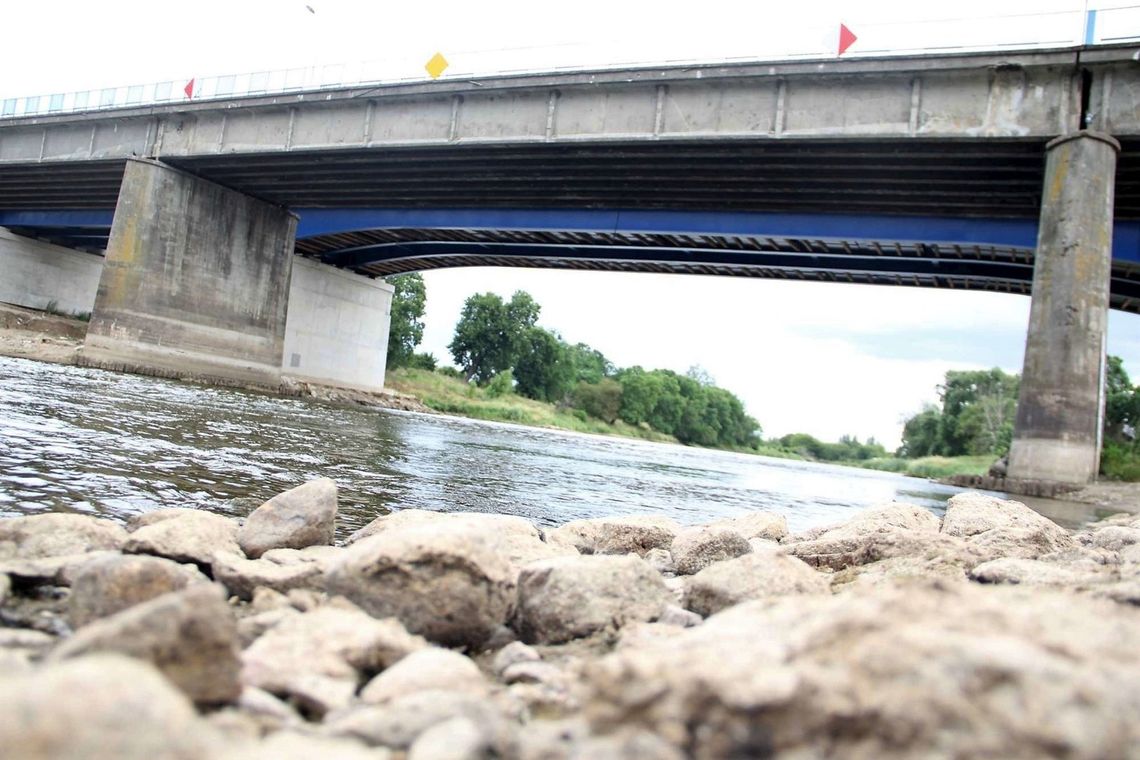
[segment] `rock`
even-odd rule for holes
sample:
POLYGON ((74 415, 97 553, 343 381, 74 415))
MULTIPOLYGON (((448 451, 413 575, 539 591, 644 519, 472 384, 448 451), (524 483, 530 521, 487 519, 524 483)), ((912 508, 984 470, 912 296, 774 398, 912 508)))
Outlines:
POLYGON ((291 701, 308 714, 318 716, 347 706, 365 677, 389 667, 407 655, 428 645, 420 637, 411 635, 396 620, 378 620, 350 604, 336 600, 307 614, 292 613, 267 630, 242 653, 242 681, 247 686, 254 686, 291 701))
POLYGON ((245 687, 242 691, 236 707, 243 712, 255 718, 263 728, 278 730, 283 727, 302 724, 302 717, 289 705, 268 692, 254 687, 245 687))
POLYGON ((504 670, 515 664, 525 662, 536 662, 541 660, 539 653, 532 647, 517 641, 504 647, 497 652, 492 662, 492 670, 496 676, 501 676, 504 670))
POLYGON ((194 701, 202 704, 223 703, 236 699, 240 693, 238 635, 233 612, 226 603, 221 587, 201 582, 181 591, 165 594, 90 623, 54 650, 51 659, 59 661, 101 652, 119 653, 150 662, 194 701))
POLYGON ((655 548, 646 552, 644 559, 652 568, 656 570, 664 576, 673 575, 677 572, 671 552, 665 549, 655 548))
POLYGON ((1002 456, 991 465, 987 474, 993 478, 1005 478, 1008 472, 1008 456, 1002 456))
POLYGON ((789 556, 779 548, 763 552, 755 552, 710 566, 688 579, 685 592, 684 607, 696 613, 707 616, 743 601, 776 596, 822 594, 829 592, 829 582, 827 576, 814 570, 800 559, 789 556))
POLYGON ((1068 531, 1019 502, 1005 500, 977 493, 962 493, 949 499, 942 527, 943 534, 962 538, 990 558, 1010 556, 1026 558, 1036 558, 1044 554, 1072 549, 1077 545, 1068 531))
POLYGON ((953 558, 964 568, 986 559, 984 550, 969 545, 963 539, 929 531, 900 529, 892 531, 862 533, 839 531, 830 532, 819 538, 785 545, 788 553, 815 567, 839 570, 900 558, 920 558, 928 560, 946 560, 953 558))
POLYGON ((660 624, 671 625, 686 628, 701 624, 704 620, 700 615, 673 604, 668 604, 658 620, 660 624))
POLYGON ((441 521, 435 524, 382 532, 355 543, 328 569, 326 585, 330 593, 343 595, 377 617, 394 616, 410 630, 442 645, 479 647, 512 615, 515 595, 514 569, 498 552, 499 544, 482 533, 470 533, 461 522, 441 521))
POLYGON ((602 735, 619 728, 648 730, 695 758, 781 756, 798 757, 1127 757, 1140 742, 1140 667, 1133 645, 1140 633, 1140 617, 1131 607, 1050 590, 929 583, 864 589, 860 594, 826 595, 745 603, 712 617, 701 626, 610 655, 587 668, 588 714, 594 732, 602 735))
POLYGON ((323 589, 325 563, 315 558, 301 561, 283 561, 265 558, 254 560, 243 559, 238 555, 219 553, 213 558, 212 569, 215 579, 224 585, 232 595, 244 600, 252 599, 255 589, 262 588, 284 593, 296 589, 308 588, 316 590, 323 589))
POLYGON ((752 551, 748 539, 733 529, 725 527, 694 527, 684 529, 677 533, 670 547, 676 573, 680 575, 692 575, 714 563, 746 554, 752 551))
POLYGON ((659 574, 637 557, 582 556, 557 558, 533 563, 525 568, 518 579, 519 628, 526 640, 541 643, 558 643, 621 627, 628 621, 651 620, 661 615, 672 596, 659 574))
POLYGON ((255 743, 233 745, 217 756, 218 760, 314 760, 320 758, 335 758, 339 760, 389 760, 389 753, 367 747, 351 739, 319 736, 286 730, 274 733, 255 743))
POLYGON ((482 673, 472 660, 459 653, 436 647, 427 647, 411 653, 373 678, 360 692, 361 701, 371 704, 382 704, 414 692, 435 689, 476 694, 486 694, 489 690, 489 685, 482 673))
POLYGON ((238 635, 243 649, 248 647, 265 633, 285 620, 299 616, 301 613, 290 605, 248 615, 238 620, 238 635))
POLYGON ((102 618, 164 594, 183 589, 192 582, 207 582, 208 580, 196 570, 162 558, 113 554, 90 561, 79 568, 72 582, 72 591, 69 598, 68 617, 73 628, 79 628, 94 620, 102 618))
POLYGON ((674 519, 653 515, 636 515, 627 517, 597 518, 572 521, 550 532, 550 536, 573 545, 581 554, 621 554, 636 553, 641 557, 654 548, 668 549, 681 527, 674 519))
POLYGON ((424 731, 412 744, 408 753, 408 760, 484 760, 491 757, 491 744, 480 726, 467 717, 457 717, 439 723, 424 731))
POLYGON ((940 520, 926 508, 899 502, 891 502, 860 510, 850 519, 841 523, 817 527, 800 534, 789 537, 785 543, 796 543, 815 540, 825 536, 857 536, 878 533, 889 533, 902 530, 931 533, 938 533, 940 526, 940 520))
POLYGON ((1093 532, 1089 538, 1089 542, 1091 546, 1117 552, 1122 551, 1125 547, 1140 544, 1140 528, 1133 528, 1121 526, 1109 526, 1093 532))
POLYGON ((415 692, 379 706, 363 706, 328 716, 325 726, 331 735, 356 737, 369 744, 399 749, 409 748, 421 734, 434 726, 457 717, 467 718, 484 727, 487 736, 492 737, 492 746, 498 748, 500 757, 513 756, 508 750, 513 733, 498 710, 484 696, 444 690, 415 692))
POLYGON ((11 589, 11 581, 9 576, 5 573, 0 573, 0 605, 3 605, 9 594, 11 589))
POLYGON ((142 662, 117 655, 96 655, 40 668, 33 673, 0 679, 0 743, 5 757, 66 759, 111 758, 118 760, 151 760, 155 758, 190 760, 214 758, 217 747, 213 731, 199 718, 190 702, 152 667, 142 662))
POLYGON ((238 544, 248 557, 256 559, 270 549, 281 548, 301 549, 310 546, 331 544, 334 536, 337 510, 337 487, 335 481, 328 478, 319 478, 274 496, 251 513, 237 533, 238 544))
POLYGON ((841 524, 819 528, 793 538, 786 542, 789 552, 814 566, 842 569, 853 564, 864 564, 882 559, 925 551, 929 542, 938 541, 939 519, 923 507, 900 503, 891 503, 863 510, 850 520, 841 524), (893 547, 884 551, 885 546, 893 547))
POLYGON ((761 511, 747 513, 736 517, 719 520, 709 524, 709 528, 725 528, 733 530, 748 539, 757 538, 778 542, 786 538, 788 534, 786 517, 779 514, 761 511))
MULTIPOLYGON (((249 608, 253 613, 262 613, 292 607, 291 603, 285 594, 270 588, 257 587, 251 592, 249 608)), ((227 590, 234 595, 234 590, 227 585, 227 590)))
POLYGON ((134 524, 139 526, 128 537, 123 547, 124 552, 138 554, 149 554, 168 558, 180 562, 192 562, 205 568, 212 564, 215 554, 226 553, 241 556, 241 550, 236 541, 237 525, 233 520, 213 513, 194 509, 164 509, 154 511, 140 517, 134 524))
POLYGON ((1084 567, 1063 565, 1037 560, 1007 557, 989 561, 976 566, 968 573, 971 579, 982 583, 999 584, 1019 584, 1061 587, 1071 590, 1083 590, 1118 579, 1118 576, 1098 564, 1084 567))
POLYGON ((127 538, 126 530, 112 521, 83 515, 64 513, 46 513, 22 517, 0 519, 0 559, 36 559, 78 554, 102 550, 118 551, 127 538))
POLYGON ((91 552, 50 557, 0 560, 0 573, 18 581, 25 585, 39 585, 70 586, 80 569, 88 563, 99 558, 119 556, 117 552, 109 551, 93 551, 91 552))

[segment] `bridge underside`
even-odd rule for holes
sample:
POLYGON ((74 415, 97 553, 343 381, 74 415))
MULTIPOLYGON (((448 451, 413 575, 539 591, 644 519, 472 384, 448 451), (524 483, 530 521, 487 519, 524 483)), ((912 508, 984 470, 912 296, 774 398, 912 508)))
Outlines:
MULTIPOLYGON (((489 145, 302 151, 163 159, 177 168, 299 213, 297 253, 370 276, 455 266, 512 266, 617 271, 671 272, 970 289, 1029 294, 1044 168, 1044 143, 1039 140, 909 140, 687 142, 489 145)), ((97 251, 105 247, 123 173, 124 161, 0 165, 0 227, 72 247, 97 251)), ((1117 171, 1111 306, 1140 314, 1140 139, 1124 140, 1117 171)))

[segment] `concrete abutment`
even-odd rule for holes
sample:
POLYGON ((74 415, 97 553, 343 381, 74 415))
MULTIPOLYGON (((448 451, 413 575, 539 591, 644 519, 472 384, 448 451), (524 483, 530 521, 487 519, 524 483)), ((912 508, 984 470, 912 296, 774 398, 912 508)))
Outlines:
POLYGON ((154 161, 134 160, 127 162, 82 358, 83 364, 164 376, 198 378, 225 384, 280 388, 283 376, 334 387, 377 392, 383 388, 392 286, 293 256, 296 217, 284 209, 154 161))
POLYGON ((1109 296, 1115 172, 1119 144, 1107 135, 1085 131, 1058 138, 1049 143, 1034 269, 1030 315, 1017 416, 1007 472, 1010 479, 1087 483, 1098 473, 1104 409, 1103 386, 1109 296))

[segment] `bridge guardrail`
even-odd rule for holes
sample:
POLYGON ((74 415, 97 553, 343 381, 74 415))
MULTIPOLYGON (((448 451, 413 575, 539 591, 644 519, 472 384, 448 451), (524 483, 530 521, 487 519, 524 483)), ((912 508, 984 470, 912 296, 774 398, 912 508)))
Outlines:
MULTIPOLYGON (((860 46, 846 53, 846 57, 900 54, 967 52, 1105 44, 1140 41, 1140 4, 1087 10, 993 16, 986 19, 961 18, 850 24, 861 36, 860 46), (1001 23, 979 30, 978 21, 1004 20, 1013 29, 1030 17, 1038 23, 1037 39, 1027 40, 1014 36, 1001 23), (914 47, 891 46, 892 30, 904 26, 914 47), (953 43, 964 34, 976 41, 970 44, 953 43)), ((402 58, 247 72, 132 85, 0 99, 0 119, 79 112, 128 107, 361 86, 431 81, 420 62, 402 58), (191 80, 193 84, 190 97, 185 88, 191 80)), ((613 41, 515 48, 495 51, 462 51, 448 56, 451 64, 441 78, 450 80, 534 72, 560 72, 669 65, 803 59, 825 57, 828 50, 820 43, 813 45, 813 38, 823 39, 831 28, 811 27, 790 35, 783 29, 769 39, 754 38, 750 45, 765 50, 762 58, 751 52, 727 50, 729 54, 649 61, 635 41, 621 40, 622 53, 613 53, 613 41)))

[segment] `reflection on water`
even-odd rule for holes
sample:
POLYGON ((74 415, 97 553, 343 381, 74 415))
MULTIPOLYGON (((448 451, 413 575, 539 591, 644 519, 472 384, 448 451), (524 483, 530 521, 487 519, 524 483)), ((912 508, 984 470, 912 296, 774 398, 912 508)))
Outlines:
POLYGON ((340 536, 393 509, 467 510, 521 515, 548 526, 583 517, 653 511, 691 524, 759 508, 786 514, 792 531, 843 519, 857 508, 894 499, 923 504, 938 512, 948 497, 961 490, 893 474, 620 439, 605 438, 426 415, 353 409, 100 371, 0 358, 0 516, 65 509, 122 519, 158 507, 193 506, 239 517, 280 491, 321 475, 334 478, 340 487, 340 536))

